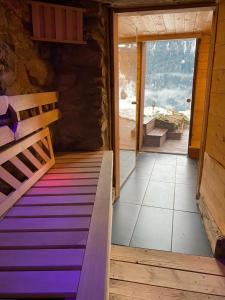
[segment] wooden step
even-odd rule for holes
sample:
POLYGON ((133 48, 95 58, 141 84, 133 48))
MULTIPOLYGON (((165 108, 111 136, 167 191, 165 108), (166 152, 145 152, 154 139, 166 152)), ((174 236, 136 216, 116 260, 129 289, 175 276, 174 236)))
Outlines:
POLYGON ((112 246, 111 255, 110 282, 110 300, 135 299, 149 300, 150 299, 161 299, 170 300, 174 299, 197 300, 202 300, 206 299, 215 300, 220 300, 225 299, 225 266, 222 262, 210 257, 204 257, 161 251, 118 246, 112 246))
POLYGON ((144 140, 144 144, 145 146, 154 147, 160 147, 165 141, 167 137, 167 133, 168 129, 160 128, 156 128, 156 127, 150 131, 146 136, 145 134, 144 140))

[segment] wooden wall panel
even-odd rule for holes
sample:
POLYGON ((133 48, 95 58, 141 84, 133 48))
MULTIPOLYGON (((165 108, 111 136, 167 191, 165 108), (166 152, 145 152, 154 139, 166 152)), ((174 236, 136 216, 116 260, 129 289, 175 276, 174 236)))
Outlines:
POLYGON ((210 213, 216 224, 225 237, 225 159, 225 0, 221 0, 219 4, 219 9, 217 27, 215 51, 214 58, 211 90, 210 95, 210 101, 206 139, 205 158, 203 166, 203 174, 201 184, 200 192, 204 205, 208 208, 210 213))
POLYGON ((196 68, 195 93, 194 98, 195 96, 195 100, 193 116, 193 125, 191 141, 191 146, 199 149, 200 148, 202 129, 203 116, 206 90, 207 73, 208 67, 209 50, 210 44, 210 36, 208 35, 202 35, 202 36, 199 42, 198 55, 198 59, 196 68))

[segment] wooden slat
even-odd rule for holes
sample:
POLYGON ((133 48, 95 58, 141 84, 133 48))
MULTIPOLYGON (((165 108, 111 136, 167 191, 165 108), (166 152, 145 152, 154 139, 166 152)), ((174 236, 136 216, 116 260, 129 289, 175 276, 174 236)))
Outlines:
POLYGON ((88 233, 87 231, 65 231, 61 232, 28 232, 4 233, 0 233, 0 249, 43 249, 58 248, 62 249, 71 248, 80 248, 85 247, 87 241, 88 233))
POLYGON ((48 156, 40 146, 36 143, 33 145, 32 146, 35 150, 42 158, 46 163, 50 158, 48 156))
POLYGON ((58 249, 54 250, 48 249, 40 249, 36 250, 34 249, 32 250, 0 250, 0 271, 21 270, 27 271, 30 270, 40 270, 44 271, 53 270, 77 270, 81 269, 83 260, 84 253, 84 249, 58 249))
POLYGON ((40 37, 41 35, 40 23, 39 10, 39 6, 38 4, 32 3, 32 15, 33 29, 33 33, 35 37, 40 37))
POLYGON ((32 177, 32 176, 34 173, 22 162, 19 158, 15 156, 16 157, 11 158, 10 161, 13 165, 23 173, 28 178, 32 177))
POLYGON ((2 201, 0 205, 0 216, 4 214, 10 207, 14 205, 19 198, 42 176, 43 176, 54 163, 54 158, 51 146, 51 140, 48 141, 50 149, 51 154, 51 158, 46 164, 42 166, 42 168, 38 170, 34 173, 15 155, 17 155, 22 152, 28 148, 34 143, 45 137, 49 138, 49 129, 47 128, 37 133, 15 145, 1 153, 0 154, 0 165, 9 160, 16 167, 29 178, 23 182, 17 189, 9 194, 7 198, 2 201))
POLYGON ((112 152, 109 151, 104 154, 98 187, 96 194, 96 198, 92 216, 87 245, 79 286, 77 300, 86 300, 107 299, 108 295, 108 284, 109 276, 108 272, 109 262, 109 257, 111 241, 112 206, 112 175, 113 163, 112 152))
POLYGON ((81 153, 75 152, 77 153, 73 152, 75 153, 56 153, 56 158, 59 159, 71 159, 75 158, 76 159, 83 158, 87 159, 96 158, 103 158, 103 154, 101 153, 96 152, 90 153, 81 153))
POLYGON ((55 9, 56 31, 56 39, 59 40, 66 40, 66 30, 65 25, 67 25, 63 22, 62 9, 60 7, 56 6, 55 9))
POLYGON ((30 178, 23 183, 16 191, 11 193, 0 205, 0 216, 4 214, 10 207, 14 205, 23 194, 44 174, 48 171, 48 170, 54 163, 54 158, 53 158, 39 170, 30 178))
POLYGON ((224 221, 225 203, 224 199, 225 197, 225 170, 222 165, 219 164, 216 160, 211 157, 205 152, 204 163, 204 167, 202 177, 202 183, 200 191, 205 203, 209 210, 209 211, 223 235, 225 235, 225 225, 224 221))
POLYGON ((11 129, 7 126, 3 126, 1 127, 0 128, 0 147, 1 147, 9 143, 14 141, 14 134, 11 129))
POLYGON ((27 195, 31 196, 32 195, 61 195, 80 194, 78 195, 85 194, 95 194, 96 192, 96 187, 94 186, 86 186, 84 187, 57 187, 43 188, 39 187, 35 188, 36 187, 31 188, 27 193, 27 195))
POLYGON ((122 262, 111 260, 111 278, 114 279, 129 281, 138 283, 151 285, 184 290, 188 291, 201 293, 221 296, 225 296, 225 282, 224 277, 197 273, 156 267, 122 262))
POLYGON ((46 92, 44 93, 38 93, 23 95, 10 96, 9 98, 9 102, 10 106, 14 109, 15 112, 17 112, 48 104, 55 103, 57 102, 58 94, 55 92, 46 92))
POLYGON ((98 179, 99 177, 99 173, 69 173, 71 174, 66 173, 68 174, 47 174, 42 177, 42 180, 64 180, 81 179, 98 179))
POLYGON ((41 140, 41 141, 46 148, 46 149, 50 149, 49 148, 48 142, 45 138, 41 140))
POLYGON ((70 217, 66 218, 18 218, 14 219, 6 218, 0 221, 0 232, 6 232, 29 231, 60 231, 77 230, 81 231, 90 229, 89 228, 90 222, 90 218, 86 217, 81 217, 73 218, 70 217))
POLYGON ((100 172, 100 167, 89 167, 87 168, 61 168, 53 169, 53 168, 49 170, 48 174, 58 174, 75 173, 93 173, 100 172))
POLYGON ((33 117, 19 122, 16 130, 15 135, 16 140, 18 140, 25 136, 30 134, 36 131, 41 128, 43 128, 50 124, 50 123, 54 122, 59 119, 59 111, 60 110, 56 109, 33 117))
POLYGON ((0 96, 0 115, 2 115, 6 114, 8 107, 8 96, 0 96))
POLYGON ((77 157, 71 158, 66 158, 56 157, 56 163, 68 163, 75 162, 73 163, 77 162, 88 163, 102 162, 102 157, 86 158, 82 157, 84 158, 75 158, 77 157))
POLYGON ((9 218, 24 217, 31 217, 29 218, 38 217, 60 217, 65 216, 70 217, 74 216, 75 217, 81 216, 82 217, 86 217, 91 216, 93 206, 91 205, 81 205, 83 206, 75 205, 71 206, 67 205, 69 206, 19 206, 11 208, 10 210, 5 217, 5 218, 9 218))
POLYGON ((75 179, 71 180, 67 179, 69 180, 41 180, 37 182, 34 186, 35 187, 64 187, 71 186, 69 187, 76 186, 97 186, 98 180, 99 179, 75 179))
POLYGON ((30 151, 30 150, 27 149, 22 152, 31 163, 38 169, 39 169, 43 166, 42 165, 39 161, 30 151))
POLYGON ((42 205, 59 205, 80 204, 78 205, 87 204, 93 204, 95 200, 95 195, 64 195, 58 196, 60 195, 57 195, 53 196, 34 196, 36 197, 30 196, 26 196, 21 198, 16 204, 18 206, 23 206, 42 205))
POLYGON ((70 163, 56 163, 53 168, 55 169, 56 167, 57 169, 64 168, 86 168, 95 167, 99 167, 101 166, 101 162, 91 162, 87 163, 83 162, 72 162, 70 163))
POLYGON ((30 271, 0 272, 0 283, 1 297, 31 297, 42 297, 48 298, 49 294, 53 297, 75 297, 79 281, 80 275, 80 271, 67 271, 30 271))
POLYGON ((0 203, 4 201, 7 197, 7 196, 0 192, 0 203))
POLYGON ((210 274, 215 275, 225 276, 225 266, 218 260, 207 257, 195 256, 178 253, 167 252, 163 251, 143 249, 137 248, 117 246, 112 246, 111 253, 111 259, 121 261, 139 264, 153 266, 164 267, 174 269, 189 271, 200 273, 210 274))
POLYGON ((0 167, 0 178, 2 179, 12 187, 15 189, 19 188, 21 184, 22 183, 18 180, 6 170, 1 166, 0 167))
POLYGON ((176 299, 183 300, 224 300, 224 297, 209 295, 181 290, 155 286, 135 283, 116 280, 110 280, 110 300, 159 300, 163 299, 168 300, 172 300, 176 299))
POLYGON ((14 157, 18 154, 25 150, 35 143, 47 136, 49 135, 49 129, 47 128, 29 137, 24 140, 1 153, 0 154, 0 165, 14 157))

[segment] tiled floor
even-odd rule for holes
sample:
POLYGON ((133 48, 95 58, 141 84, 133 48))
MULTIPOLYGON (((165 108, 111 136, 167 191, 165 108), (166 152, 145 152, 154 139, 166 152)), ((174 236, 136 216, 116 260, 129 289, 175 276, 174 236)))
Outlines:
POLYGON ((120 180, 121 186, 122 186, 134 168, 135 167, 136 155, 136 151, 128 150, 120 150, 120 180))
POLYGON ((211 256, 211 251, 196 203, 195 195, 197 170, 196 162, 184 156, 178 155, 159 154, 149 153, 142 153, 138 155, 137 166, 121 190, 121 196, 114 206, 113 227, 112 242, 115 244, 176 252, 180 252, 194 255, 211 256))

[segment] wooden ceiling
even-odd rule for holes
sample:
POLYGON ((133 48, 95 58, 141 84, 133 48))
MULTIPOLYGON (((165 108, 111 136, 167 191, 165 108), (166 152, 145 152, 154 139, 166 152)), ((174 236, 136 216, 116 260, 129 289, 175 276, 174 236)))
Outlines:
POLYGON ((119 22, 119 38, 129 37, 133 37, 137 34, 138 36, 153 35, 177 34, 190 33, 201 33, 208 34, 211 32, 211 28, 213 12, 212 10, 194 11, 184 11, 182 12, 173 10, 173 13, 167 12, 163 13, 154 13, 140 12, 125 14, 119 14, 118 22, 119 22))
POLYGON ((116 8, 132 7, 149 6, 159 6, 178 5, 195 5, 201 4, 205 5, 210 4, 215 4, 216 2, 216 0, 207 0, 209 1, 203 0, 92 0, 92 1, 104 3, 109 4, 113 7, 116 8))

